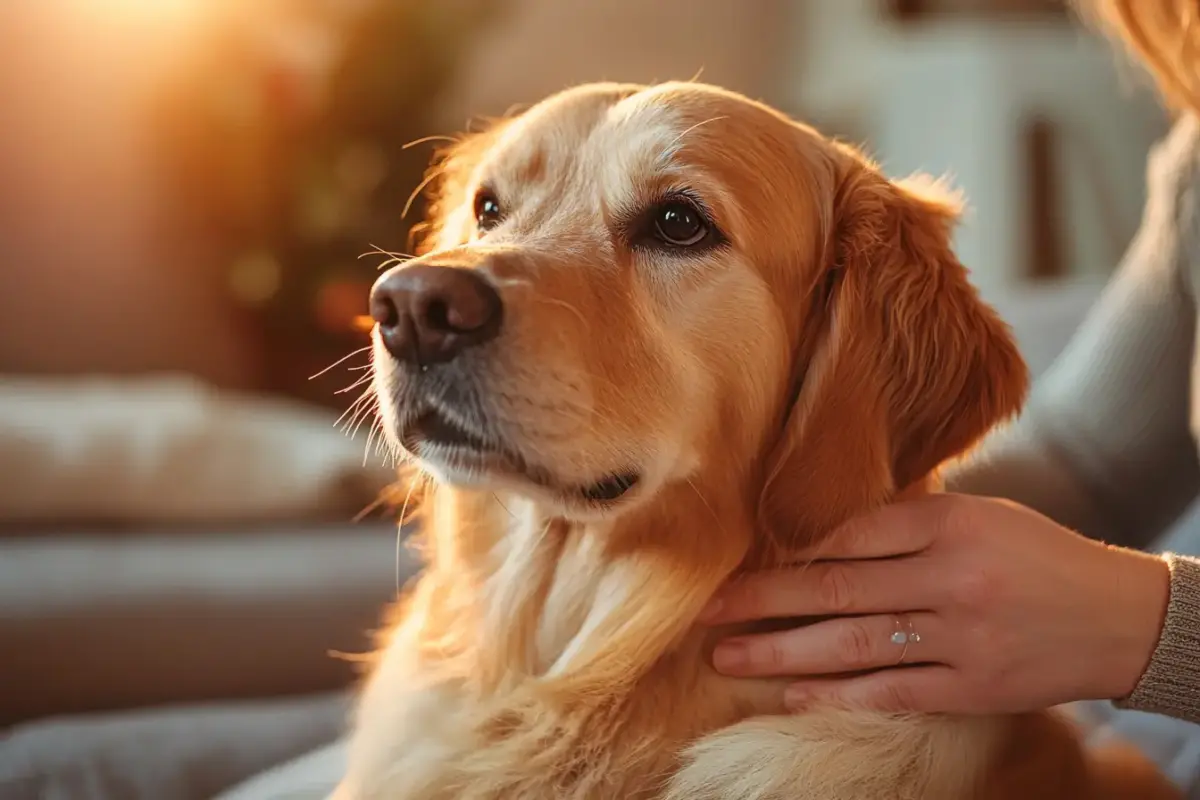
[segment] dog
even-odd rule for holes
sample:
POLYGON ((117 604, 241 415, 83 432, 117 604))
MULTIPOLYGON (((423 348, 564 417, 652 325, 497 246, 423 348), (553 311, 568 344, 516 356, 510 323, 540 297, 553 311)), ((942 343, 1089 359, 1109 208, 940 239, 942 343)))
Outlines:
POLYGON ((371 292, 374 380, 385 435, 430 479, 421 502, 426 570, 396 608, 362 687, 338 798, 361 800, 628 800, 787 800, 1169 798, 1176 792, 1132 751, 1086 752, 1067 719, 1051 712, 979 717, 890 715, 837 707, 785 716, 782 680, 726 678, 712 670, 708 656, 718 636, 763 629, 756 623, 709 631, 695 620, 718 586, 743 571, 782 565, 848 518, 896 499, 939 490, 938 470, 1020 409, 1030 379, 1009 329, 978 296, 950 245, 960 201, 933 179, 890 180, 863 154, 742 95, 690 81, 649 86, 602 83, 569 89, 455 144, 437 164, 421 254, 383 273, 371 292))

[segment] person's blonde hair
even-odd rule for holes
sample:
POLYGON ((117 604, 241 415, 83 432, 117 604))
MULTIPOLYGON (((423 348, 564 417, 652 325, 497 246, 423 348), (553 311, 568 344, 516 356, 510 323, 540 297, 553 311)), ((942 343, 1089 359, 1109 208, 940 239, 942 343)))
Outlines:
POLYGON ((1200 113, 1200 19, 1200 0, 1075 0, 1084 13, 1097 21, 1112 38, 1119 39, 1147 68, 1153 76, 1166 103, 1175 109, 1200 113))

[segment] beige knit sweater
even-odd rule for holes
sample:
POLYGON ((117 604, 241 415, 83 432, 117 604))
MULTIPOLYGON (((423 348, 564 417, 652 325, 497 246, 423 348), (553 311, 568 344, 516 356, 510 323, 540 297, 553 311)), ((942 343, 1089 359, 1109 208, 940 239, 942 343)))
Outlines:
MULTIPOLYGON (((1196 436, 1200 429, 1200 354, 1197 325, 1200 282, 1200 122, 1187 117, 1152 151, 1148 166, 1148 200, 1140 229, 1114 279, 1062 355, 1035 386, 1021 419, 992 437, 974 459, 948 479, 949 490, 1006 497, 1036 509, 1064 525, 1110 543, 1147 548, 1200 495, 1200 460, 1196 436)), ((1200 722, 1200 560, 1167 554, 1172 576, 1169 606, 1161 638, 1151 662, 1131 697, 1119 699, 1118 705, 1200 722)), ((1200 556, 1200 515, 1187 522, 1196 529, 1184 532, 1189 552, 1200 556)))

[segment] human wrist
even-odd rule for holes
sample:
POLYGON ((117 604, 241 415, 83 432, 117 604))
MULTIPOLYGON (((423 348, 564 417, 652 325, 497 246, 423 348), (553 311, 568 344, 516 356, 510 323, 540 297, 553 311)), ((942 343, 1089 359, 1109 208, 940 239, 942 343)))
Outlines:
POLYGON ((1151 663, 1161 635, 1170 597, 1171 572, 1167 563, 1162 557, 1116 547, 1105 547, 1105 560, 1110 568, 1101 573, 1106 576, 1100 588, 1107 601, 1097 608, 1107 629, 1103 653, 1097 653, 1095 665, 1100 670, 1100 678, 1095 697, 1116 700, 1130 695, 1151 663))

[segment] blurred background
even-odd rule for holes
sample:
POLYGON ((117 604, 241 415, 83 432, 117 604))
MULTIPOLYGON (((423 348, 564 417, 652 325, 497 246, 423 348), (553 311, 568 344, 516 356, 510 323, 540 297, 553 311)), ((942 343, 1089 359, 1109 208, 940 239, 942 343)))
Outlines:
POLYGON ((0 5, 0 726, 0 796, 201 798, 337 734, 354 668, 329 651, 364 652, 381 607, 413 569, 376 498, 392 473, 373 443, 362 352, 321 372, 368 343, 361 324, 367 292, 388 252, 406 250, 408 228, 422 216, 419 197, 404 213, 440 136, 583 81, 700 79, 743 92, 869 149, 893 176, 921 170, 950 175, 971 203, 956 243, 978 286, 1012 323, 1036 373, 1054 356, 1121 256, 1141 217, 1146 151, 1169 125, 1145 79, 1060 3, 1047 0, 177 0, 10 0, 0 5))

